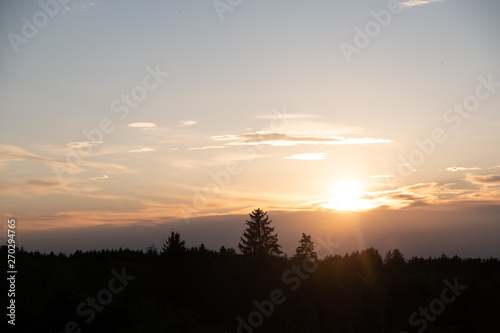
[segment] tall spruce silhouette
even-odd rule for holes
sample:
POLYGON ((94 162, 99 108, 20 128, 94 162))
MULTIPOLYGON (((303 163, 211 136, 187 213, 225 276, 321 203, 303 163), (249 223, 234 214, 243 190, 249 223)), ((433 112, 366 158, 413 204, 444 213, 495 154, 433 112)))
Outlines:
POLYGON ((248 226, 240 240, 238 247, 244 255, 250 255, 262 257, 278 256, 283 253, 280 249, 281 247, 278 243, 278 234, 273 234, 274 230, 274 227, 270 227, 270 223, 272 222, 264 211, 259 208, 254 210, 249 215, 251 219, 246 221, 247 226, 248 226))
POLYGON ((302 259, 317 260, 318 258, 317 252, 314 251, 314 243, 311 239, 311 236, 304 233, 302 233, 302 237, 299 242, 301 244, 296 248, 296 252, 292 259, 302 259))

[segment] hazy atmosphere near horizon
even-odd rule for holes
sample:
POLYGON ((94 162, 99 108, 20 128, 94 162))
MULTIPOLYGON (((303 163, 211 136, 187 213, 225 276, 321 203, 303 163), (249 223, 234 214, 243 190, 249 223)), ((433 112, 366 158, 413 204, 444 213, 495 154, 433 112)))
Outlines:
POLYGON ((302 233, 310 234, 317 245, 327 241, 335 243, 338 254, 374 247, 382 252, 397 248, 407 256, 500 257, 500 40, 500 2, 495 0, 463 0, 223 1, 113 1, 2 1, 0 7, 0 208, 3 219, 1 244, 6 244, 7 220, 15 217, 17 245, 31 251, 72 253, 77 250, 160 247, 174 228, 190 246, 204 245, 215 251, 223 245, 237 249, 249 213, 259 207, 268 213, 285 253, 292 256, 302 233))

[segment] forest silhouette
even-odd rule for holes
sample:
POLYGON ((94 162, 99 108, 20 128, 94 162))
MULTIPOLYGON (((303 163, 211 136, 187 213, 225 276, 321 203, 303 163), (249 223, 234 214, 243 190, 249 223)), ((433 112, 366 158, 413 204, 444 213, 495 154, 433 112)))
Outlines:
MULTIPOLYGON (((500 332, 500 261, 496 258, 484 259, 441 256, 428 258, 414 257, 407 259, 397 248, 382 256, 374 247, 346 254, 334 253, 318 258, 311 235, 297 235, 297 247, 293 256, 283 255, 272 222, 262 209, 252 211, 238 246, 239 251, 223 246, 217 251, 208 249, 203 245, 188 247, 179 232, 172 230, 160 250, 154 244, 144 250, 110 249, 83 252, 79 250, 72 254, 45 254, 17 249, 18 270, 16 291, 16 332, 208 332, 291 332, 359 333, 406 332, 500 332)), ((1 255, 7 258, 7 246, 1 246, 1 255)))

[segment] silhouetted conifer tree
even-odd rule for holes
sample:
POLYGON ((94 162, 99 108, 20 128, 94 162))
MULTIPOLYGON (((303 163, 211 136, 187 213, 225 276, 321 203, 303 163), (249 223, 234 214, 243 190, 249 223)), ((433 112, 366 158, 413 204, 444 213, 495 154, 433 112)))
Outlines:
POLYGON ((274 256, 278 256, 283 253, 280 249, 281 247, 278 243, 278 234, 273 234, 275 228, 268 225, 272 222, 264 211, 260 209, 253 210, 249 215, 251 219, 246 221, 247 226, 248 226, 240 240, 238 247, 244 255, 252 255, 265 257, 274 256))
POLYGON ((312 242, 311 237, 310 235, 306 235, 305 233, 302 233, 302 237, 299 241, 300 245, 296 248, 296 252, 294 256, 293 255, 293 259, 301 260, 305 259, 316 260, 318 259, 317 252, 314 251, 314 242, 312 242))
POLYGON ((183 239, 181 242, 179 232, 175 232, 172 230, 170 236, 164 244, 162 250, 162 254, 169 255, 175 255, 183 253, 186 251, 185 242, 183 239))
POLYGON ((405 264, 405 258, 403 254, 401 253, 399 249, 395 249, 393 250, 389 250, 386 255, 384 260, 384 264, 388 267, 400 267, 400 266, 405 264))

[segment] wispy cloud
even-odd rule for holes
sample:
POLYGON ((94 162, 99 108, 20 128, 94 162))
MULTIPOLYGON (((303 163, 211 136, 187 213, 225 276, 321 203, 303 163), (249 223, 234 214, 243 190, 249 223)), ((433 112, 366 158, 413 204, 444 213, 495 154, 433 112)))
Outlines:
POLYGON ((19 147, 7 145, 0 145, 0 165, 6 163, 17 161, 35 162, 44 164, 50 167, 51 172, 53 172, 55 168, 71 174, 82 172, 85 169, 82 167, 87 167, 105 170, 105 172, 111 172, 111 170, 116 170, 123 173, 131 173, 133 171, 124 166, 113 163, 93 162, 85 159, 79 160, 78 164, 70 163, 69 164, 65 158, 52 158, 40 156, 25 150, 19 147))
POLYGON ((54 180, 38 179, 30 179, 25 182, 25 185, 32 186, 50 187, 57 186, 58 186, 62 183, 59 181, 54 180))
POLYGON ((230 135, 212 136, 211 139, 217 141, 233 141, 225 144, 229 146, 265 144, 276 146, 289 146, 302 144, 323 145, 357 144, 389 143, 393 140, 364 137, 365 138, 347 138, 339 136, 299 136, 263 131, 254 133, 248 133, 240 135, 230 135))
POLYGON ((467 192, 464 190, 453 190, 447 184, 443 185, 439 185, 435 182, 429 183, 420 183, 398 188, 393 190, 372 192, 368 192, 364 194, 363 199, 370 200, 372 207, 385 206, 395 208, 428 206, 432 204, 443 203, 449 200, 459 199, 464 199, 467 192))
POLYGON ((496 165, 494 166, 481 168, 479 167, 459 167, 455 166, 449 167, 444 170, 454 172, 461 171, 467 171, 478 170, 495 169, 500 168, 500 165, 496 165))
POLYGON ((474 183, 486 185, 500 185, 500 174, 496 174, 492 175, 468 175, 467 179, 472 182, 474 183))
POLYGON ((95 162, 85 161, 85 160, 81 162, 81 165, 85 166, 99 169, 112 170, 119 170, 120 172, 127 173, 133 173, 134 171, 124 166, 113 163, 107 163, 95 162))
POLYGON ((305 153, 301 154, 296 154, 288 156, 285 156, 284 159, 289 159, 308 160, 321 160, 325 159, 328 153, 305 153))
POLYGON ((46 196, 58 193, 65 193, 71 183, 67 181, 60 181, 54 177, 45 177, 41 178, 30 178, 26 179, 10 178, 0 185, 0 194, 21 198, 33 198, 39 196, 46 196))
POLYGON ((86 12, 91 9, 96 8, 103 6, 103 2, 93 1, 72 1, 72 3, 71 4, 67 4, 63 6, 63 13, 76 12, 86 12))
POLYGON ((157 125, 155 123, 147 122, 136 122, 128 124, 129 127, 136 128, 155 128, 157 125))
MULTIPOLYGON (((357 199, 359 207, 352 207, 356 210, 360 210, 373 209, 379 207, 386 207, 394 209, 398 209, 408 207, 417 207, 430 205, 446 199, 443 194, 449 195, 450 191, 446 186, 440 186, 436 183, 420 183, 392 190, 371 192, 364 192, 357 199)), ((318 208, 319 207, 330 209, 338 210, 337 204, 329 197, 328 199, 309 202, 305 205, 318 208)))
POLYGON ((371 178, 391 178, 394 176, 392 175, 372 175, 371 178))
POLYGON ((442 0, 407 0, 409 1, 400 2, 400 4, 399 5, 406 8, 420 6, 429 4, 444 1, 442 0))
POLYGON ((150 152, 155 151, 155 149, 147 147, 144 147, 140 149, 130 150, 129 149, 129 153, 146 152, 150 152))
POLYGON ((227 148, 227 146, 222 146, 212 145, 208 145, 210 146, 199 147, 187 148, 190 150, 199 150, 214 149, 218 149, 227 148))
POLYGON ((110 177, 107 175, 102 175, 100 176, 95 177, 91 178, 88 179, 95 181, 108 179, 110 177))
POLYGON ((66 161, 62 159, 52 158, 43 157, 32 153, 27 151, 22 148, 14 146, 8 145, 0 145, 0 162, 19 161, 26 161, 37 162, 41 163, 50 164, 53 162, 66 163, 66 161))
POLYGON ((471 187, 466 182, 459 184, 455 183, 439 184, 435 182, 427 183, 421 183, 407 186, 392 190, 386 191, 370 192, 365 194, 364 198, 373 201, 374 206, 386 206, 394 208, 412 207, 416 207, 436 205, 444 205, 456 203, 475 203, 480 204, 496 202, 500 199, 500 191, 496 190, 492 187, 500 185, 500 175, 480 176, 472 176, 468 175, 467 180, 474 183, 484 185, 479 189, 471 187))
POLYGON ((454 172, 461 171, 479 170, 482 168, 476 167, 460 167, 452 166, 454 167, 449 167, 444 170, 454 172))
POLYGON ((101 141, 92 141, 94 142, 87 141, 83 141, 81 142, 70 142, 65 145, 68 147, 74 149, 82 148, 86 148, 98 145, 104 143, 101 141))
POLYGON ((181 122, 178 126, 179 127, 192 126, 198 123, 198 122, 190 120, 185 120, 181 122))

